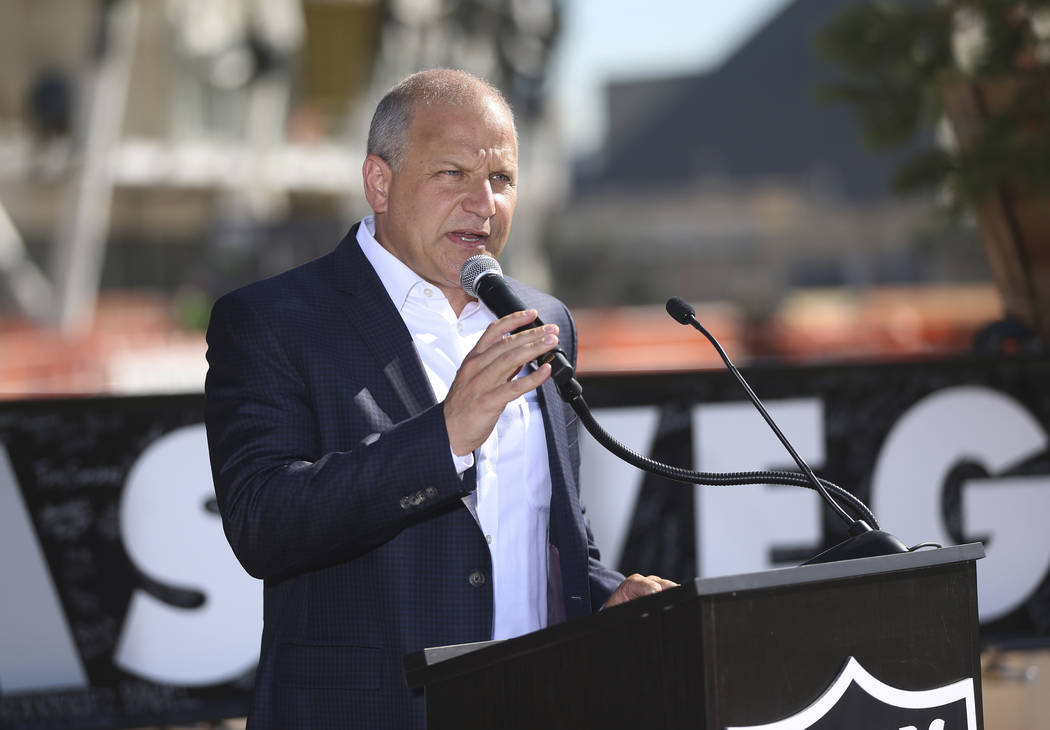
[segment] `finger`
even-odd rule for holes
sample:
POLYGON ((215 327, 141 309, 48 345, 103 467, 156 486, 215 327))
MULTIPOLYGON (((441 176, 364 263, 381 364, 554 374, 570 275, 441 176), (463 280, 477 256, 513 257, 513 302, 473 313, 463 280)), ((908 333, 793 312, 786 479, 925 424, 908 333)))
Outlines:
POLYGON ((471 408, 479 407, 486 413, 502 411, 507 402, 543 383, 548 375, 534 371, 527 372, 520 378, 515 379, 525 363, 537 358, 557 345, 557 335, 541 332, 514 341, 513 345, 509 344, 471 355, 464 362, 454 380, 448 398, 458 404, 474 402, 477 406, 467 406, 471 408))
POLYGON ((543 324, 535 317, 527 316, 536 310, 527 310, 524 317, 520 319, 515 318, 509 321, 498 320, 500 327, 490 326, 470 354, 475 355, 491 351, 501 352, 509 350, 516 346, 525 346, 537 339, 542 338, 544 334, 559 334, 560 328, 555 324, 543 324))
POLYGON ((624 581, 622 586, 630 599, 644 596, 679 586, 675 582, 655 575, 643 576, 637 574, 633 574, 624 581))
POLYGON ((498 415, 508 403, 543 384, 551 375, 552 370, 550 364, 545 364, 530 373, 519 378, 513 378, 502 383, 486 393, 483 400, 484 404, 483 408, 489 408, 498 415))
POLYGON ((507 315, 494 321, 486 328, 474 349, 486 349, 496 344, 507 334, 534 321, 539 316, 536 309, 528 309, 507 315))
POLYGON ((632 574, 625 579, 607 600, 605 607, 615 606, 659 591, 660 589, 656 583, 638 574, 632 574))
POLYGON ((512 388, 515 393, 515 398, 521 395, 537 388, 550 378, 552 371, 552 366, 549 364, 544 364, 529 374, 520 378, 512 379, 508 384, 512 388))
POLYGON ((533 330, 515 335, 511 335, 502 347, 506 348, 505 352, 500 353, 498 357, 507 368, 515 368, 510 376, 517 373, 526 364, 539 358, 546 353, 556 348, 559 343, 556 325, 545 325, 542 329, 533 330))
POLYGON ((511 379, 528 363, 538 358, 558 345, 557 325, 544 325, 544 327, 529 330, 509 337, 484 350, 477 348, 463 361, 469 373, 491 376, 493 384, 505 382, 511 379))
POLYGON ((647 579, 655 582, 665 588, 679 586, 676 582, 666 579, 656 575, 648 575, 647 579))
POLYGON ((489 324, 478 341, 464 359, 464 364, 468 364, 472 361, 482 358, 479 362, 474 362, 477 367, 489 367, 497 355, 510 349, 516 344, 527 341, 532 337, 542 337, 543 328, 530 328, 521 333, 525 338, 510 334, 521 327, 526 327, 537 319, 536 310, 530 309, 510 314, 489 324), (483 357, 487 352, 489 357, 483 357))
POLYGON ((494 420, 501 413, 508 403, 543 384, 551 376, 552 370, 550 364, 545 364, 520 377, 514 378, 514 374, 521 370, 520 366, 509 375, 500 379, 492 374, 497 368, 487 369, 474 377, 469 385, 469 389, 473 391, 474 405, 471 409, 477 414, 490 414, 494 420))
POLYGON ((634 597, 638 597, 653 594, 661 591, 662 587, 658 582, 647 577, 644 577, 631 583, 631 592, 634 597))
POLYGON ((660 591, 658 587, 655 583, 640 575, 635 574, 628 577, 623 581, 614 594, 615 599, 618 593, 619 599, 615 602, 628 601, 660 591))

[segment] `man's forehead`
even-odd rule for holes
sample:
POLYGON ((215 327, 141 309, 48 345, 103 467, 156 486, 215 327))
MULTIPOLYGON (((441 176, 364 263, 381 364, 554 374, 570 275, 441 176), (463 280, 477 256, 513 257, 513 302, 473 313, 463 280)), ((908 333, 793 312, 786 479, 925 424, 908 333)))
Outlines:
POLYGON ((464 141, 458 145, 454 145, 450 151, 480 162, 486 160, 496 164, 513 165, 517 163, 517 153, 515 148, 511 145, 479 147, 476 142, 464 141))
POLYGON ((413 131, 421 134, 419 141, 425 144, 438 145, 450 154, 464 155, 473 158, 490 158, 506 164, 516 163, 517 157, 516 134, 510 114, 504 108, 487 106, 483 107, 469 106, 459 107, 445 106, 420 106, 413 121, 413 131))

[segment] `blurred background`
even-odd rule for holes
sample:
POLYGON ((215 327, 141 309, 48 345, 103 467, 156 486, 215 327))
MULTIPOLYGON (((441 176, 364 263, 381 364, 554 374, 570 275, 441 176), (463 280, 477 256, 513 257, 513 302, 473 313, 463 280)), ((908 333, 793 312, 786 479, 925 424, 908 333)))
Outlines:
MULTIPOLYGON (((871 150, 852 111, 821 98, 820 90, 840 72, 818 49, 817 36, 855 0, 748 0, 724 3, 665 0, 656 14, 647 3, 612 0, 0 0, 0 300, 0 392, 3 396, 200 390, 205 372, 203 334, 212 301, 227 290, 326 253, 367 210, 359 175, 367 126, 375 102, 397 79, 421 67, 447 65, 470 69, 501 86, 516 110, 521 138, 521 200, 503 265, 510 274, 561 296, 579 317, 584 372, 707 367, 715 354, 661 313, 662 302, 676 294, 698 305, 704 320, 740 362, 874 359, 967 351, 977 331, 1004 316, 1002 298, 993 285, 977 227, 967 214, 948 219, 937 190, 902 198, 889 187, 901 150, 871 150)), ((934 140, 934 128, 918 128, 913 145, 934 140)))

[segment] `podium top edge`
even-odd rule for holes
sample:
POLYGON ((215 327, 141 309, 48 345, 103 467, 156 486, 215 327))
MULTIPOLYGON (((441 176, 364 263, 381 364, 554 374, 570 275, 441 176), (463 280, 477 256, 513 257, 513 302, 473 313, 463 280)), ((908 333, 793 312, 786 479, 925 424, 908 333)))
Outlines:
POLYGON ((619 624, 699 598, 752 590, 758 590, 901 572, 973 561, 985 557, 984 547, 980 542, 878 557, 861 558, 829 563, 781 568, 745 574, 702 578, 577 619, 511 639, 429 648, 407 655, 403 659, 406 681, 410 688, 420 687, 439 678, 447 678, 478 669, 520 654, 524 654, 584 633, 604 630, 619 624))
POLYGON ((979 542, 885 556, 862 558, 828 563, 781 568, 751 573, 703 578, 695 578, 694 583, 695 595, 708 596, 739 591, 778 587, 830 580, 924 568, 953 563, 978 560, 985 556, 984 546, 979 542))

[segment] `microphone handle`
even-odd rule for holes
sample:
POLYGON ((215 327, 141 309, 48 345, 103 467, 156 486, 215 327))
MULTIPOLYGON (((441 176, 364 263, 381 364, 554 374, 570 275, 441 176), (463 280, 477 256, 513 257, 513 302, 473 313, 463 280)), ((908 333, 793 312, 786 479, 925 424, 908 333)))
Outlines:
MULTIPOLYGON (((476 294, 497 317, 502 317, 528 308, 506 283, 502 276, 496 272, 486 272, 475 283, 476 294)), ((515 332, 525 330, 545 324, 538 318, 515 332)))

